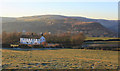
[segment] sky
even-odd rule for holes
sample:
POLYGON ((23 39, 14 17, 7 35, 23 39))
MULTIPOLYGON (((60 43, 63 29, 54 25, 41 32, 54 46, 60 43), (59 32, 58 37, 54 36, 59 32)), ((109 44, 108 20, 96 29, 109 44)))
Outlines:
POLYGON ((44 0, 40 1, 34 0, 28 0, 30 1, 24 0, 25 1, 21 0, 11 0, 13 1, 7 0, 3 0, 5 1, 1 1, 0 4, 1 11, 0 12, 0 16, 5 17, 21 17, 26 16, 43 15, 56 15, 73 16, 77 16, 90 18, 99 19, 100 19, 117 20, 118 18, 118 4, 117 0, 116 1, 110 0, 109 1, 108 3, 108 0, 104 1, 106 0, 101 1, 103 2, 99 1, 90 0, 84 1, 79 1, 73 0, 65 1, 61 0, 61 1, 54 0, 50 1, 44 0))

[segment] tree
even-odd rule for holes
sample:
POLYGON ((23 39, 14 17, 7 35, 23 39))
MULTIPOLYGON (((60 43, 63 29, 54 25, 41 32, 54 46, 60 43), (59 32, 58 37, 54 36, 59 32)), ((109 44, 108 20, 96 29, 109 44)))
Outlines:
POLYGON ((72 48, 77 47, 77 48, 81 47, 82 43, 84 42, 85 36, 84 37, 83 33, 79 33, 74 35, 71 37, 71 46, 75 46, 72 48))

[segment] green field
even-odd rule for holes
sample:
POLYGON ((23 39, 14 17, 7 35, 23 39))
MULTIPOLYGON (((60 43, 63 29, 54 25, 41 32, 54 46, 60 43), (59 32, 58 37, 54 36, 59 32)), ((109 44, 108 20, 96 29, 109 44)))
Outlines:
POLYGON ((63 49, 49 50, 45 49, 47 50, 39 50, 23 51, 13 50, 3 49, 2 52, 2 61, 3 69, 29 69, 27 68, 32 69, 116 69, 118 66, 118 52, 116 51, 109 51, 97 50, 93 50, 77 49, 63 49))

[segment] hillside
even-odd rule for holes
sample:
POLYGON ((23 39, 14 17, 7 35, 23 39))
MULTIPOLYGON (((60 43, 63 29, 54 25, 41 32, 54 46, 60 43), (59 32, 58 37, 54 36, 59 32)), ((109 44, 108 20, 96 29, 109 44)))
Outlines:
MULTIPOLYGON (((3 22, 2 29, 3 27, 3 31, 14 32, 12 31, 23 32, 21 31, 26 30, 28 32, 38 32, 36 33, 45 32, 58 33, 71 32, 75 33, 78 32, 82 32, 86 34, 84 35, 91 36, 116 36, 112 29, 108 29, 107 24, 104 25, 99 22, 103 22, 104 23, 104 21, 99 20, 85 18, 83 17, 71 17, 56 15, 40 15, 42 16, 38 16, 22 17, 18 18, 14 19, 16 18, 10 18, 12 19, 8 18, 7 19, 3 18, 2 20, 3 22)), ((110 20, 106 20, 105 23, 106 22, 110 20)), ((108 22, 109 25, 111 23, 109 22, 108 22)))
POLYGON ((76 31, 82 31, 83 32, 90 37, 97 37, 95 36, 100 37, 114 36, 115 34, 106 28, 101 25, 100 23, 94 22, 87 22, 79 23, 79 22, 76 24, 71 25, 73 26, 73 30, 76 31))
POLYGON ((13 22, 17 20, 16 18, 8 17, 0 17, 0 22, 4 23, 9 22, 13 22))
POLYGON ((94 22, 92 21, 97 22, 98 22, 105 27, 115 32, 116 31, 117 33, 118 29, 118 26, 117 28, 118 24, 118 21, 116 20, 112 20, 98 19, 94 19, 82 17, 66 16, 58 15, 36 15, 38 16, 24 17, 18 18, 24 20, 28 20, 32 19, 33 20, 46 19, 58 19, 56 20, 60 19, 69 18, 75 19, 79 21, 90 22, 94 22))

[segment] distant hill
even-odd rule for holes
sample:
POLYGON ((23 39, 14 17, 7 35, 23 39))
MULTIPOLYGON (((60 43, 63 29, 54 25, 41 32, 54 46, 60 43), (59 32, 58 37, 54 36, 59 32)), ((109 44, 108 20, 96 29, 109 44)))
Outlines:
POLYGON ((97 22, 98 22, 107 28, 115 32, 119 31, 118 30, 118 21, 116 20, 111 20, 97 19, 93 19, 82 17, 72 17, 68 16, 54 15, 38 15, 36 16, 32 16, 24 17, 16 18, 12 18, 8 17, 10 18, 6 17, 2 17, 2 21, 3 23, 6 22, 11 22, 20 20, 29 21, 34 21, 42 19, 54 19, 58 20, 59 19, 70 18, 75 19, 80 21, 89 22, 94 22, 92 21, 97 22))
POLYGON ((94 19, 92 19, 81 17, 72 17, 57 15, 39 15, 41 16, 37 15, 39 16, 30 16, 26 17, 14 18, 8 18, 6 17, 2 18, 3 23, 2 27, 3 25, 3 31, 14 32, 12 31, 22 32, 22 30, 25 30, 29 32, 38 32, 36 33, 45 32, 60 33, 69 32, 82 32, 86 34, 88 36, 116 36, 116 33, 113 32, 116 31, 117 33, 117 23, 118 25, 117 21, 111 20, 94 19))
POLYGON ((13 22, 17 20, 17 18, 7 17, 0 17, 1 21, 0 19, 0 22, 4 23, 9 22, 13 22))

